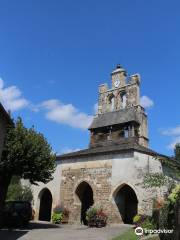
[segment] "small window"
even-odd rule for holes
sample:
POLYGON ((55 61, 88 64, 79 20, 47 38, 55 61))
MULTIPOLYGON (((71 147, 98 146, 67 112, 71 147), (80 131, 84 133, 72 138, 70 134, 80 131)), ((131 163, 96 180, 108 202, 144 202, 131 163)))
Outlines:
POLYGON ((124 132, 124 137, 127 138, 129 137, 129 133, 127 129, 125 129, 124 132))

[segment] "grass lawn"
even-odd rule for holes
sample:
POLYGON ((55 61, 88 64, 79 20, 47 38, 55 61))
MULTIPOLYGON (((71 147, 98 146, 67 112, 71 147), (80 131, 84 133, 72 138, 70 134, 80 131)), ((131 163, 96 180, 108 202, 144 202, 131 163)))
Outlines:
MULTIPOLYGON (((137 236, 136 234, 135 236, 134 229, 130 229, 126 231, 121 235, 112 239, 113 240, 139 240, 139 238, 137 236)), ((155 237, 151 236, 153 237, 148 239, 149 240, 159 240, 159 237, 155 237)))

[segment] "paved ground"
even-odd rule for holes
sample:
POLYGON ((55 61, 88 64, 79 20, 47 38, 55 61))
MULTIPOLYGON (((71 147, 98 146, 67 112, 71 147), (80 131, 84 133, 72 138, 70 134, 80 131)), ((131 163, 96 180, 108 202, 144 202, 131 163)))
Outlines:
POLYGON ((57 225, 50 224, 43 222, 32 222, 27 229, 22 229, 8 230, 6 229, 0 230, 0 240, 55 240, 86 240, 84 239, 91 240, 110 240, 114 237, 122 233, 129 228, 130 228, 130 226, 121 224, 123 225, 110 226, 103 228, 89 228, 85 226, 77 226, 63 225, 59 227, 55 226, 57 225))

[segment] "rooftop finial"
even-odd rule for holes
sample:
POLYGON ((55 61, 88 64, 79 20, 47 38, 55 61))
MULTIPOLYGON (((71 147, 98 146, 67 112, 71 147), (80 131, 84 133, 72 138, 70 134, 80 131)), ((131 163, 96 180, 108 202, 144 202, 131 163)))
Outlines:
POLYGON ((123 67, 119 64, 117 64, 116 69, 122 68, 123 67))

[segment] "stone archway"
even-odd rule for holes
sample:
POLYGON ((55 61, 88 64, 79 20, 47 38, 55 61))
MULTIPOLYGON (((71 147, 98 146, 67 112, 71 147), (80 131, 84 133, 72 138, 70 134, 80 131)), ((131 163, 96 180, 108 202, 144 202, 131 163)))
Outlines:
POLYGON ((81 216, 80 214, 81 218, 81 223, 84 223, 82 224, 87 225, 86 214, 87 209, 91 206, 92 206, 94 202, 93 197, 93 191, 91 187, 87 182, 84 181, 80 183, 76 189, 76 191, 75 192, 79 199, 81 203, 81 216))
POLYGON ((51 216, 52 202, 52 195, 50 191, 46 188, 42 190, 39 195, 40 202, 39 213, 39 220, 44 221, 49 221, 51 220, 51 216))
POLYGON ((132 224, 133 222, 133 218, 137 213, 138 204, 138 200, 135 192, 129 185, 125 184, 123 186, 118 189, 114 195, 114 199, 117 206, 123 222, 126 224, 132 224))

